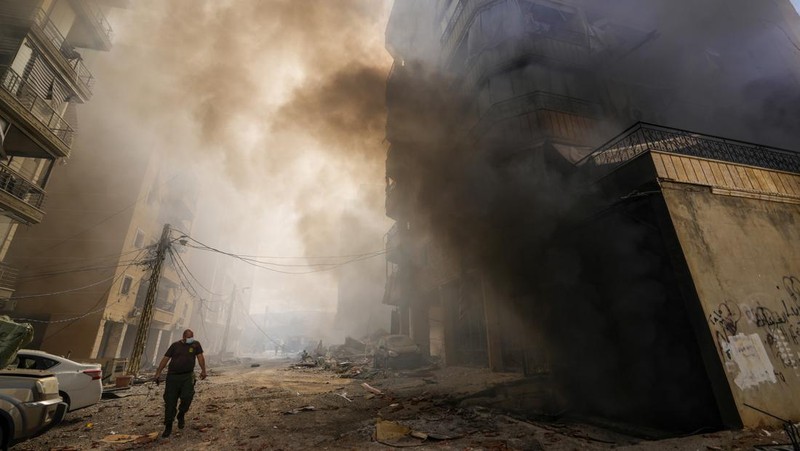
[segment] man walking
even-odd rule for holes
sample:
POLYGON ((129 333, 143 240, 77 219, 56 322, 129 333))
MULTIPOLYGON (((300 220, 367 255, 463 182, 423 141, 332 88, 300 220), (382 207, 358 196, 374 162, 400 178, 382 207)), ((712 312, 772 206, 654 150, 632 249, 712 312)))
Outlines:
POLYGON ((199 342, 194 340, 192 329, 187 329, 183 332, 182 339, 171 344, 158 366, 155 375, 155 380, 157 384, 164 368, 169 364, 164 393, 163 397, 165 402, 165 429, 161 437, 167 437, 171 434, 173 422, 177 410, 178 428, 183 429, 185 425, 185 416, 191 404, 194 395, 195 373, 194 375, 195 359, 199 362, 201 370, 200 379, 206 379, 206 367, 202 347, 199 342), (180 398, 180 408, 176 407, 180 398))

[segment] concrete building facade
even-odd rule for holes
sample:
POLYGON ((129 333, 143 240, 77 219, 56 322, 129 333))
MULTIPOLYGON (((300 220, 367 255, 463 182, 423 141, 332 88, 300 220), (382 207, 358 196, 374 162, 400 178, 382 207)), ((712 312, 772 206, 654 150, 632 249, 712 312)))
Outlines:
MULTIPOLYGON (((186 170, 171 171, 156 149, 123 156, 102 146, 87 146, 84 152, 74 157, 67 168, 53 180, 51 201, 57 206, 39 226, 20 230, 7 258, 21 269, 15 296, 18 300, 10 317, 32 320, 35 330, 33 346, 48 352, 80 359, 128 358, 132 352, 147 289, 156 245, 166 223, 172 227, 170 240, 191 232, 196 212, 195 180, 186 170)), ((143 367, 154 364, 169 344, 179 338, 183 329, 188 327, 197 302, 186 285, 191 282, 184 265, 191 265, 188 249, 173 242, 162 269, 151 327, 142 362, 143 367)))
MULTIPOLYGON (((752 291, 768 269, 784 299, 794 292, 779 289, 785 276, 790 286, 796 266, 793 232, 775 221, 779 214, 792 224, 795 167, 738 159, 733 154, 794 155, 762 146, 796 147, 798 126, 794 99, 800 90, 796 44, 792 32, 800 22, 790 3, 714 2, 696 6, 694 19, 679 15, 673 3, 654 1, 444 0, 396 2, 387 29, 387 48, 396 60, 387 82, 387 215, 396 221, 387 238, 388 277, 384 302, 397 307, 392 331, 408 334, 425 350, 451 364, 487 366, 495 370, 518 371, 548 382, 548 393, 563 393, 576 410, 679 432, 706 425, 751 426, 772 420, 744 406, 744 400, 777 400, 771 380, 764 369, 781 363, 773 359, 758 366, 755 330, 742 332, 748 358, 722 365, 731 341, 712 346, 714 331, 709 322, 721 302, 720 286, 704 287, 729 270, 728 281, 749 279, 745 291, 752 291), (616 154, 601 145, 638 120, 673 128, 642 126, 624 151, 632 162, 611 177, 595 178, 583 169, 588 154, 607 159, 616 154), (668 149, 692 161, 670 169, 696 167, 692 174, 706 181, 670 176, 665 162, 659 174, 642 167, 641 148, 697 135, 679 129, 705 132, 704 139, 668 149), (708 231, 695 222, 730 221, 736 203, 763 203, 749 208, 764 218, 740 221, 710 250, 699 245, 708 231), (748 275, 718 267, 736 244, 755 261, 762 258, 755 249, 781 249, 780 258, 748 275), (663 197, 657 211, 617 208, 626 201, 663 197), (757 223, 771 230, 765 244, 751 229, 757 223), (693 195, 700 185, 714 196, 693 195), (745 165, 748 178, 732 178, 745 165), (713 253, 719 261, 695 263, 713 253), (732 138, 763 145, 733 144, 732 138)), ((796 420, 800 413, 788 402, 781 412, 796 420)), ((761 336, 766 350, 779 339, 761 336)), ((538 408, 559 402, 537 400, 538 408)))
MULTIPOLYGON (((84 61, 84 51, 105 51, 111 48, 112 31, 104 13, 110 6, 124 6, 124 2, 96 0, 11 0, 0 3, 0 159, 0 262, 4 260, 19 224, 33 225, 43 220, 47 185, 56 163, 70 155, 76 133, 76 106, 91 99, 94 77, 84 61)), ((12 308, 16 269, 2 262, 0 269, 0 298, 4 309, 12 308)))

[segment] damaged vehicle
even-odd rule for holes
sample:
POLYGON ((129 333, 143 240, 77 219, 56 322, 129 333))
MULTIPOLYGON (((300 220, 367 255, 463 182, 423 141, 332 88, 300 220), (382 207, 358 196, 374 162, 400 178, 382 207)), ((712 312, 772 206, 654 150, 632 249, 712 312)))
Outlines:
POLYGON ((16 443, 43 433, 62 421, 66 413, 68 407, 59 394, 59 381, 53 374, 31 369, 7 368, 16 359, 17 353, 21 347, 31 342, 33 337, 33 327, 27 323, 17 323, 6 316, 0 316, 0 368, 5 368, 0 371, 0 447, 4 450, 16 443))
POLYGON ((67 404, 63 402, 59 392, 58 380, 52 374, 45 375, 35 370, 6 369, 0 371, 0 449, 6 449, 10 446, 23 440, 42 434, 62 421, 67 411, 67 404))
POLYGON ((16 367, 20 369, 38 370, 42 372, 55 375, 58 381, 60 395, 68 406, 68 411, 72 411, 93 405, 99 402, 102 396, 102 370, 100 364, 83 364, 58 356, 37 350, 21 349, 17 354, 16 367))
POLYGON ((421 366, 423 362, 423 357, 419 347, 409 336, 403 335, 387 335, 378 341, 374 354, 374 367, 379 368, 406 369, 415 368, 421 366))

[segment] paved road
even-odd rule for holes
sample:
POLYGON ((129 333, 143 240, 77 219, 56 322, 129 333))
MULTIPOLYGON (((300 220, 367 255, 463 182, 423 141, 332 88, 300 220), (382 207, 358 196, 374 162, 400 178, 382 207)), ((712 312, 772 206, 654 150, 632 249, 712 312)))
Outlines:
POLYGON ((394 446, 413 446, 417 449, 540 449, 555 450, 624 448, 635 449, 747 449, 755 442, 786 441, 779 435, 768 436, 760 432, 721 432, 656 442, 649 442, 572 422, 538 423, 517 419, 485 407, 481 397, 462 402, 464 395, 479 393, 492 384, 516 379, 518 375, 490 373, 486 370, 451 368, 414 374, 384 373, 367 382, 382 392, 376 395, 361 385, 364 381, 338 377, 334 372, 314 368, 290 370, 288 361, 263 361, 253 369, 249 363, 212 369, 209 379, 197 383, 197 392, 186 429, 176 429, 170 438, 147 438, 161 433, 163 416, 162 385, 147 384, 133 387, 126 398, 106 400, 95 406, 68 414, 66 421, 45 435, 14 447, 23 450, 147 449, 194 450, 325 449, 390 449, 377 439, 394 446), (137 442, 111 444, 104 441, 111 435, 141 436, 137 442), (392 437, 390 433, 398 429, 403 437, 392 437), (414 431, 419 438, 408 437, 409 431, 414 431))

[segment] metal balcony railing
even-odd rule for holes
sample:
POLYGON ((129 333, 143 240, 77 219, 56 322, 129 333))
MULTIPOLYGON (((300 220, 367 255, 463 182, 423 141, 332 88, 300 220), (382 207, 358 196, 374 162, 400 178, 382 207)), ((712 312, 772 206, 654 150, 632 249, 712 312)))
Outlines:
POLYGON ((457 46, 461 41, 468 27, 477 13, 481 10, 488 7, 502 0, 455 0, 459 2, 444 31, 441 38, 442 53, 445 57, 445 61, 449 61, 453 54, 457 46))
POLYGON ((800 153, 707 135, 640 122, 596 150, 575 165, 579 166, 588 165, 607 173, 644 153, 652 151, 663 152, 734 163, 787 172, 800 173, 800 153))
POLYGON ((570 30, 562 29, 544 33, 528 33, 523 40, 516 37, 510 38, 489 47, 484 48, 469 58, 464 82, 466 86, 475 86, 485 78, 493 73, 499 72, 512 65, 519 64, 519 60, 538 58, 573 67, 583 67, 589 65, 592 60, 592 54, 586 34, 570 30))
POLYGON ((0 66, 0 87, 9 94, 14 97, 21 106, 30 113, 54 135, 59 140, 68 147, 71 146, 74 137, 75 131, 51 106, 46 100, 42 99, 28 83, 12 69, 7 66, 0 66))
POLYGON ((73 77, 79 81, 84 86, 87 91, 91 92, 94 82, 94 78, 92 74, 84 64, 80 54, 66 44, 64 36, 58 29, 43 10, 38 9, 34 16, 34 22, 39 28, 46 39, 54 48, 56 52, 62 55, 73 72, 73 77))
POLYGON ((0 163, 0 190, 9 194, 17 198, 36 209, 41 210, 45 199, 45 191, 40 187, 6 165, 0 163))
POLYGON ((18 269, 15 268, 3 263, 0 263, 0 289, 9 290, 14 291, 18 274, 18 269))
POLYGON ((479 112, 479 118, 470 132, 473 136, 482 136, 493 124, 504 119, 521 115, 527 112, 546 110, 554 111, 589 118, 598 118, 602 116, 602 107, 598 104, 585 100, 542 91, 536 91, 500 101, 479 112))
POLYGON ((92 18, 95 22, 101 32, 105 37, 110 42, 113 36, 113 31, 107 19, 99 7, 94 1, 88 0, 84 0, 84 3, 92 18))

